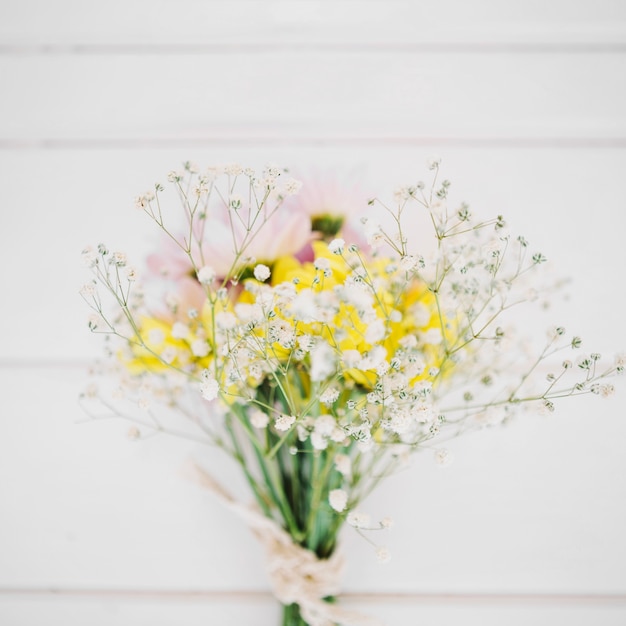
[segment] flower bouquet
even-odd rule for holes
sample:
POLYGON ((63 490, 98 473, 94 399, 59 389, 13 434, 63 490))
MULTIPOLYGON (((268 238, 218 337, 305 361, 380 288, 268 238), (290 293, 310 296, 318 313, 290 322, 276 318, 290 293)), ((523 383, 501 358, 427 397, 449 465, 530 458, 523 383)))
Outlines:
MULTIPOLYGON (((340 531, 346 523, 369 540, 381 562, 389 558, 388 550, 372 541, 368 531, 389 527, 390 519, 372 520, 359 507, 380 481, 405 465, 410 454, 428 448, 441 465, 451 461, 443 442, 462 433, 506 420, 526 406, 552 411, 558 399, 592 393, 607 397, 614 390, 607 378, 623 370, 623 359, 602 367, 598 353, 572 357, 562 353, 579 350, 582 341, 557 326, 535 350, 517 331, 509 312, 528 301, 537 303, 542 253, 532 251, 524 237, 511 236, 502 217, 476 222, 466 205, 448 208, 449 181, 438 182, 439 162, 430 162, 431 182, 398 188, 389 204, 376 198, 355 207, 362 214, 356 224, 350 194, 336 185, 311 190, 272 165, 260 172, 233 164, 200 171, 191 163, 169 174, 167 190, 161 183, 135 200, 162 234, 162 246, 148 260, 144 290, 126 256, 103 245, 82 252, 94 276, 80 291, 91 308, 90 329, 105 335, 124 400, 146 411, 131 430, 134 437, 168 430, 150 408, 157 404, 188 418, 194 430, 181 433, 219 446, 238 464, 250 488, 253 504, 239 502, 199 466, 198 479, 247 522, 266 549, 271 586, 284 608, 283 625, 369 624, 367 619, 347 611, 337 602, 343 561, 338 545, 340 531), (416 251, 411 235, 419 221, 432 232, 431 243, 416 251), (169 213, 175 203, 178 217, 169 213)), ((83 397, 123 414, 113 398, 92 389, 83 397)))

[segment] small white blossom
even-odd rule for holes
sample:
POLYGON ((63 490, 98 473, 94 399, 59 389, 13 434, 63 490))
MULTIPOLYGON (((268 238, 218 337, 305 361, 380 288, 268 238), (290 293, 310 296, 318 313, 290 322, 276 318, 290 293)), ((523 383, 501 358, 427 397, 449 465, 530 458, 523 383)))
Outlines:
POLYGON ((208 343, 205 339, 198 338, 193 341, 190 346, 192 353, 195 357, 202 358, 208 355, 210 350, 210 347, 208 343))
POLYGON ((83 285, 80 290, 80 295, 86 298, 90 297, 95 295, 97 291, 96 289, 96 285, 95 281, 93 281, 83 285))
POLYGON ((197 274, 198 280, 201 284, 205 285, 209 285, 215 280, 216 276, 216 272, 212 267, 208 266, 204 266, 199 269, 197 274))
POLYGON ((376 554, 377 558, 380 563, 385 563, 389 562, 391 558, 391 553, 386 547, 380 546, 376 548, 376 554))
POLYGON ((451 452, 446 449, 440 448, 435 451, 435 460, 438 465, 442 467, 446 467, 450 465, 453 461, 453 456, 451 452))
POLYGON ((90 246, 88 246, 82 251, 81 255, 83 263, 86 267, 94 267, 97 263, 97 254, 95 250, 90 246))
POLYGON ((150 409, 150 400, 144 397, 139 399, 137 402, 137 406, 143 411, 149 411, 150 409))
POLYGON ((174 361, 177 355, 177 350, 172 346, 166 346, 164 350, 161 353, 160 357, 165 363, 170 364, 174 361))
POLYGON ((210 401, 214 400, 218 395, 220 390, 218 381, 214 378, 212 373, 208 370, 204 370, 202 373, 202 380, 200 384, 200 392, 202 396, 205 400, 210 401))
POLYGON ((381 227, 379 223, 371 219, 366 218, 364 221, 364 225, 366 240, 369 245, 374 249, 379 248, 384 242, 384 236, 381 227))
POLYGON ((230 330, 234 329, 237 324, 237 319, 232 313, 228 312, 222 311, 215 316, 217 326, 222 330, 230 330))
POLYGON ((339 473, 348 478, 351 474, 351 462, 350 458, 346 455, 342 454, 337 454, 334 459, 336 468, 339 473))
POLYGON ((314 346, 314 341, 312 336, 308 334, 305 334, 298 337, 297 342, 298 347, 305 352, 309 352, 314 346))
POLYGON ((289 430, 295 422, 295 417, 290 415, 283 414, 278 417, 275 421, 275 429, 283 432, 289 430))
POLYGON ((362 529, 370 527, 370 516, 365 513, 357 511, 351 511, 348 515, 346 520, 348 524, 356 528, 362 529))
POLYGON ((184 173, 185 172, 172 170, 168 173, 167 178, 169 182, 180 182, 184 177, 184 173))
POLYGON ((406 335, 399 340, 400 346, 406 349, 411 349, 417 347, 417 338, 413 335, 406 335))
POLYGON ((326 271, 330 269, 330 262, 327 258, 323 257, 318 257, 320 258, 315 259, 314 264, 315 269, 321 271, 326 271))
POLYGON ((338 399, 339 395, 339 390, 331 387, 327 389, 321 394, 320 398, 320 402, 326 405, 330 405, 334 403, 338 399))
POLYGON ((310 289, 303 289, 298 293, 289 306, 289 310, 295 319, 307 323, 317 321, 319 316, 318 307, 316 303, 315 293, 310 289))
POLYGON ((407 272, 411 272, 417 269, 419 265, 419 257, 412 255, 404 255, 400 260, 400 265, 403 270, 407 272))
POLYGON ((342 489, 334 489, 329 492, 329 496, 328 500, 330 505, 335 511, 340 512, 344 511, 347 505, 348 498, 348 494, 342 489))
POLYGON ((311 352, 311 360, 310 377, 312 381, 317 382, 321 381, 329 377, 335 372, 336 364, 336 356, 332 348, 327 343, 323 342, 317 345, 311 352))
POLYGON ((294 195, 298 193, 302 186, 302 182, 292 178, 290 178, 285 181, 284 186, 284 191, 286 195, 294 195))
POLYGON ((127 436, 129 440, 134 441, 140 439, 141 435, 141 434, 140 430, 136 427, 135 428, 134 426, 129 428, 127 432, 127 436))
POLYGON ((345 246, 345 241, 340 238, 336 238, 331 241, 328 245, 328 250, 333 254, 339 255, 343 254, 345 246))
POLYGON ((370 344, 374 344, 379 342, 385 337, 386 331, 385 323, 382 319, 378 319, 370 324, 369 324, 365 333, 365 341, 370 344))
POLYGON ((94 331, 101 327, 102 322, 102 318, 99 315, 95 314, 91 314, 88 318, 88 326, 91 331, 94 331))
POLYGON ((254 269, 254 276, 258 281, 263 282, 267 280, 270 276, 271 272, 269 267, 263 264, 257 264, 254 269))
POLYGON ((112 254, 111 259, 111 263, 119 267, 123 267, 126 266, 127 260, 127 255, 123 252, 117 251, 112 254))
POLYGON ((162 329, 157 328, 153 328, 148 332, 148 336, 147 338, 149 343, 154 345, 158 345, 162 344, 165 340, 165 334, 162 329))
POLYGON ((439 168, 441 162, 441 158, 437 157, 433 158, 431 158, 427 160, 427 166, 429 170, 433 170, 439 168))
POLYGON ((604 384, 599 386, 599 392, 602 397, 607 398, 613 395, 615 391, 614 385, 610 384, 604 384))
POLYGON ((258 429, 262 429, 266 427, 269 423, 269 416, 259 408, 255 407, 249 411, 249 416, 250 422, 252 426, 258 429))
POLYGON ((176 339, 186 339, 190 332, 189 326, 181 322, 175 322, 172 328, 172 336, 176 339))
POLYGON ((240 163, 234 163, 226 164, 223 169, 225 174, 232 176, 237 176, 243 173, 243 168, 240 163))

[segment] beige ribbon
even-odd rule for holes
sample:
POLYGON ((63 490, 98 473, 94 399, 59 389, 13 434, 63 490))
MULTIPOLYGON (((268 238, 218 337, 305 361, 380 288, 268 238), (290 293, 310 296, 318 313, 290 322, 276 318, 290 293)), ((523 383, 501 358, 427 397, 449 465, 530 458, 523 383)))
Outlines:
POLYGON ((299 604, 303 619, 311 626, 332 626, 337 623, 346 626, 382 626, 381 621, 342 608, 337 605, 323 601, 324 597, 336 595, 340 591, 344 560, 340 552, 336 550, 329 559, 319 559, 315 553, 294 543, 290 535, 275 522, 250 507, 237 502, 232 496, 204 470, 194 463, 190 463, 185 470, 185 474, 195 482, 208 489, 226 505, 243 519, 265 548, 268 572, 275 596, 283 605, 299 604))

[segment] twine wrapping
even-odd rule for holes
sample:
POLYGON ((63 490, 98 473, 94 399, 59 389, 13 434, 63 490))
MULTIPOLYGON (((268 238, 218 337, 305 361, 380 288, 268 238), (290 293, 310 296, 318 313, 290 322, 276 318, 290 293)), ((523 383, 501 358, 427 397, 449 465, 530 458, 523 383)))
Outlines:
POLYGON ((264 547, 267 561, 267 569, 275 597, 284 605, 298 604, 303 618, 311 626, 332 626, 337 623, 346 626, 383 626, 380 621, 353 611, 349 611, 329 602, 324 601, 323 598, 335 595, 340 591, 344 562, 343 556, 337 550, 329 559, 319 559, 315 553, 293 542, 291 536, 274 521, 264 516, 252 508, 241 504, 204 470, 193 462, 188 467, 185 473, 195 482, 208 489, 228 507, 243 519, 264 547))

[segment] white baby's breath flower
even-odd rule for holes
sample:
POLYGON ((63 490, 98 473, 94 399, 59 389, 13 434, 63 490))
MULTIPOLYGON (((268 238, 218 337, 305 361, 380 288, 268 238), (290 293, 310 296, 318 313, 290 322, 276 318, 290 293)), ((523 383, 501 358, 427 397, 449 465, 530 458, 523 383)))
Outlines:
POLYGON ((133 426, 128 429, 127 434, 128 439, 132 441, 135 441, 141 438, 141 433, 140 431, 137 427, 133 426))
POLYGON ((256 406, 249 411, 249 416, 250 422, 252 426, 258 429, 262 429, 266 427, 269 423, 269 416, 256 406))
POLYGON ((275 421, 274 425, 275 425, 276 430, 284 432, 290 429, 295 422, 295 417, 290 415, 283 414, 278 417, 275 421))
POLYGON ((213 182, 219 178, 224 172, 224 166, 220 165, 212 165, 207 168, 206 173, 206 178, 208 182, 213 182))
POLYGON ((152 328, 148 333, 147 339, 150 344, 154 345, 158 345, 162 344, 165 340, 165 334, 162 329, 156 328, 152 328))
POLYGON ((400 266, 403 270, 407 272, 411 272, 418 268, 420 262, 419 257, 412 255, 406 255, 401 258, 400 262, 400 266))
POLYGON ((347 505, 348 498, 348 494, 342 489, 334 489, 329 492, 329 496, 328 498, 330 506, 337 512, 341 512, 345 510, 347 505))
POLYGON ((234 329, 237 324, 237 320, 235 316, 229 312, 223 311, 218 313, 215 317, 217 326, 222 330, 230 330, 234 329))
POLYGON ((322 271, 326 271, 330 269, 330 262, 327 258, 323 257, 318 257, 320 258, 315 259, 314 264, 315 269, 318 270, 322 271))
POLYGON ((284 191, 286 195, 296 195, 300 190, 302 186, 302 182, 292 178, 290 178, 285 181, 284 186, 284 191))
POLYGON ((384 338, 386 331, 385 322, 381 319, 376 319, 373 323, 369 324, 366 330, 365 335, 365 340, 367 343, 374 344, 380 342, 384 338))
POLYGON ((163 362, 170 364, 174 361, 177 355, 177 349, 172 346, 166 346, 161 353, 160 357, 163 362))
POLYGON ((206 285, 210 285, 214 281, 216 277, 216 272, 212 267, 208 266, 204 266, 199 269, 197 273, 198 281, 202 284, 206 285))
POLYGON ((119 267, 124 267, 127 263, 127 255, 123 252, 117 251, 112 254, 111 259, 111 263, 119 267))
POLYGON ((321 394, 320 398, 320 402, 327 405, 331 405, 338 399, 339 395, 339 390, 331 387, 327 389, 321 394))
POLYGON ((314 341, 311 335, 305 334, 298 337, 297 342, 298 347, 305 352, 309 352, 314 346, 314 341))
POLYGON ((103 320, 99 315, 95 314, 89 315, 87 320, 88 326, 91 331, 95 331, 102 327, 103 320))
POLYGON ((615 391, 614 385, 610 384, 604 384, 599 386, 599 392, 602 397, 607 398, 613 395, 615 391))
POLYGON ((311 360, 310 377, 312 381, 317 382, 324 380, 333 374, 336 368, 336 356, 332 348, 325 342, 321 342, 311 351, 311 360))
POLYGON ((442 448, 435 450, 435 460, 438 465, 442 467, 446 467, 450 465, 453 461, 453 455, 449 450, 442 448))
POLYGON ((263 282, 267 280, 270 276, 271 272, 269 267, 263 264, 257 264, 254 269, 254 276, 258 281, 263 282))
POLYGON ((199 358, 203 358, 209 354, 210 348, 208 343, 205 339, 199 338, 192 342, 190 347, 193 355, 199 358))
POLYGON ((347 523, 355 528, 362 529, 369 528, 371 521, 370 515, 359 511, 351 511, 347 517, 347 523))
POLYGON ((441 162, 441 158, 439 157, 434 157, 429 159, 428 159, 426 164, 429 170, 433 170, 439 168, 441 162))
POLYGON ((336 238, 331 241, 328 245, 328 250, 333 254, 339 255, 343 254, 345 246, 345 241, 340 238, 336 238))
POLYGON ((96 283, 94 280, 83 285, 80 289, 80 295, 86 298, 91 297, 95 295, 97 291, 96 287, 96 283))
POLYGON ((243 173, 243 168, 240 163, 234 163, 226 164, 223 169, 225 174, 232 176, 237 176, 243 173))
POLYGON ((151 404, 150 399, 145 396, 141 396, 137 401, 137 405, 140 409, 144 411, 148 411, 151 407, 151 404))
POLYGON ((343 454, 337 454, 334 459, 336 468, 339 473, 347 477, 351 475, 351 460, 347 455, 343 454))
POLYGON ((361 353, 357 350, 350 349, 342 351, 342 360, 344 365, 346 369, 352 369, 358 365, 361 359, 361 353))
POLYGON ((417 338, 413 335, 409 334, 402 337, 399 341, 400 346, 406 349, 411 349, 417 347, 417 338))
POLYGON ((186 339, 190 332, 189 326, 181 322, 176 321, 172 327, 172 336, 176 339, 186 339))
POLYGON ((169 182, 179 182, 183 179, 185 175, 183 171, 177 171, 173 170, 168 173, 167 178, 169 182))
POLYGON ((318 320, 318 308, 316 302, 315 293, 310 289, 302 289, 295 297, 292 301, 288 309, 295 319, 307 323, 313 322, 318 320))
POLYGON ((391 553, 386 547, 382 546, 378 546, 376 549, 376 554, 377 558, 380 563, 386 563, 390 561, 391 557, 391 553))
POLYGON ((367 244, 374 249, 379 248, 384 242, 384 237, 381 226, 377 221, 366 218, 365 217, 363 222, 367 244))
POLYGON ((83 264, 87 267, 93 267, 97 264, 98 256, 96 251, 90 246, 89 246, 82 250, 81 256, 83 264))
POLYGON ((201 375, 200 392, 203 398, 208 401, 214 400, 218 395, 220 390, 218 381, 214 377, 210 370, 204 370, 201 375))

